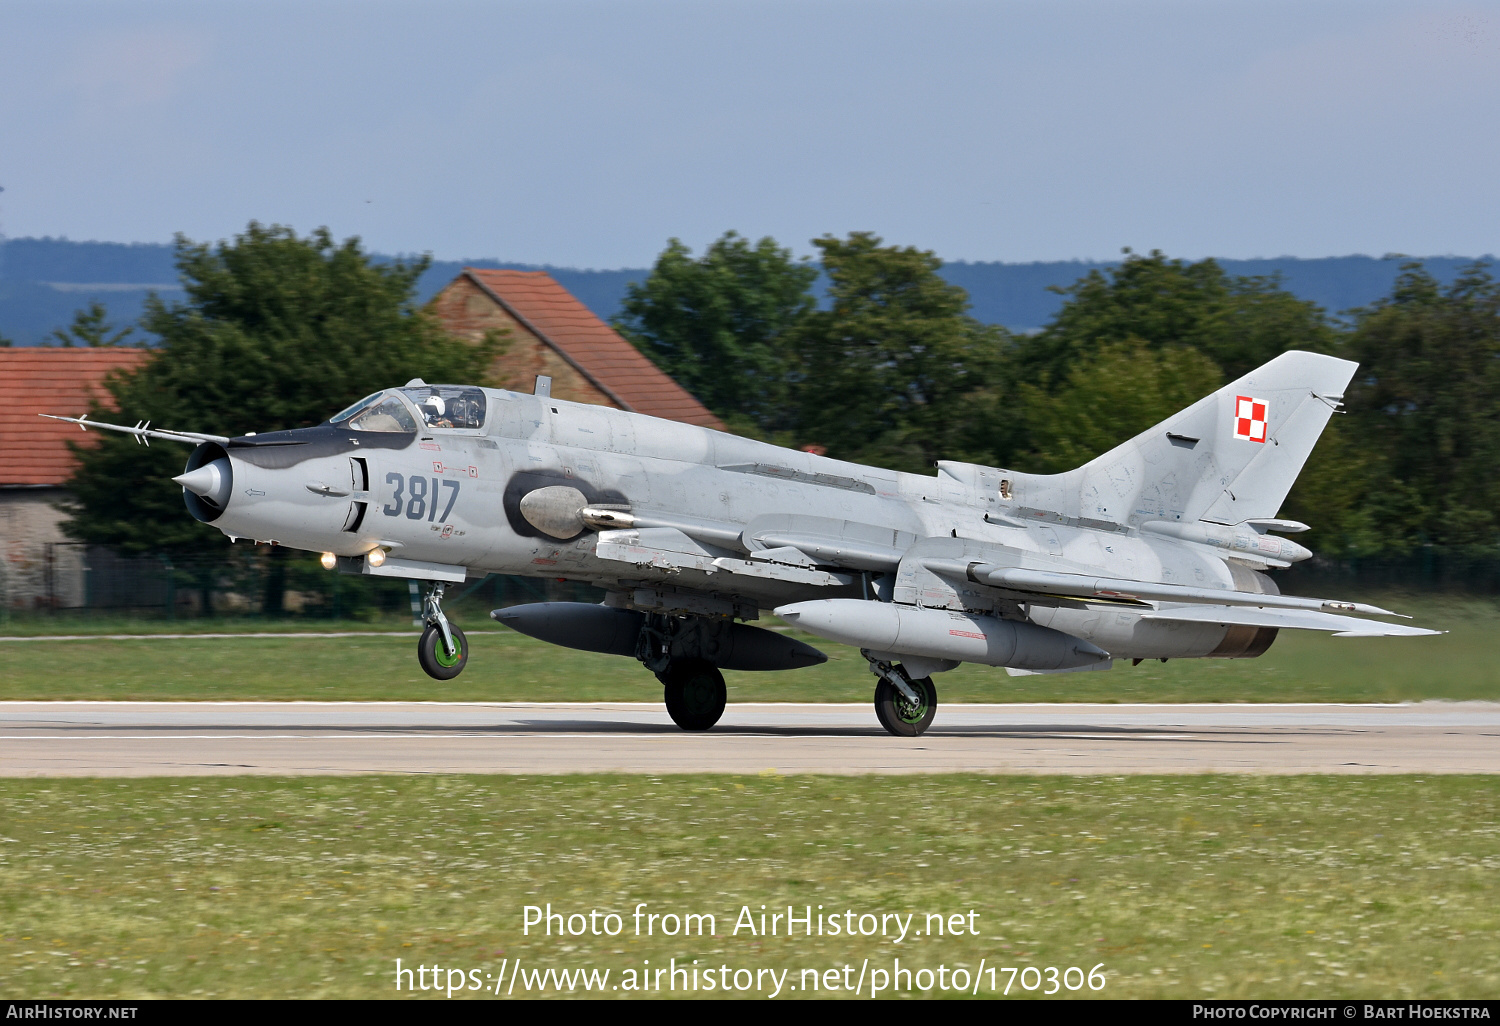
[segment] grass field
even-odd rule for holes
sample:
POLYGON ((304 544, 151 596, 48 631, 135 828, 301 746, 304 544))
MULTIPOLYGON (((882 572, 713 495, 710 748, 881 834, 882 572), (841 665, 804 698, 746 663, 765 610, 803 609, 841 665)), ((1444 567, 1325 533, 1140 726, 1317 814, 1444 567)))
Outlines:
POLYGON ((1106 997, 1494 997, 1500 984, 1500 781, 1474 777, 860 778, 704 777, 361 777, 332 779, 0 780, 0 992, 12 997, 394 997, 394 961, 498 974, 505 958, 532 968, 623 970, 698 958, 701 966, 801 971, 851 966, 929 968, 1104 966, 1106 997), (765 937, 732 931, 741 906, 907 914, 975 912, 977 936, 765 937), (523 906, 550 902, 556 911, 625 913, 620 937, 522 935, 523 906), (629 912, 642 901, 650 912, 713 913, 716 929, 701 938, 634 937, 629 912))
MULTIPOLYGON (((436 701, 611 700, 656 701, 660 691, 657 681, 632 660, 558 648, 509 632, 476 616, 460 621, 474 627, 469 667, 453 682, 432 681, 417 668, 413 637, 265 638, 0 642, 0 700, 292 700, 432 700, 436 701)), ((1386 598, 1393 608, 1419 613, 1415 623, 1451 631, 1438 638, 1341 639, 1314 632, 1284 631, 1268 654, 1256 660, 1188 660, 1115 666, 1114 671, 1010 678, 1003 670, 967 665, 936 678, 942 702, 1106 701, 1111 702, 1321 701, 1356 702, 1438 699, 1500 699, 1500 661, 1494 658, 1493 639, 1500 631, 1500 607, 1490 601, 1427 598, 1386 598)), ((857 650, 799 635, 830 654, 828 664, 788 673, 728 673, 729 701, 868 701, 874 682, 857 650)), ((72 633, 161 633, 171 631, 409 630, 409 622, 329 626, 305 621, 61 621, 35 619, 13 622, 11 634, 72 633)))

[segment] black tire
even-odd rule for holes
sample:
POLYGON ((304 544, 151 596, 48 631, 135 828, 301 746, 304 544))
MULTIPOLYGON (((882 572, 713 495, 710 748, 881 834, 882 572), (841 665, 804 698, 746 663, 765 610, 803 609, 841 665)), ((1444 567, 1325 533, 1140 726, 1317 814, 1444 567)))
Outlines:
POLYGON ((722 674, 713 664, 702 660, 686 660, 674 663, 660 678, 663 682, 665 703, 670 716, 681 729, 692 731, 707 730, 715 725, 723 714, 727 699, 727 692, 722 674))
POLYGON ((449 628, 457 649, 457 658, 450 663, 443 648, 441 632, 436 626, 428 625, 422 633, 418 646, 418 658, 421 668, 431 677, 438 680, 451 680, 462 672, 468 659, 469 649, 465 635, 458 627, 450 623, 449 628))
POLYGON ((911 686, 923 700, 915 706, 893 685, 882 678, 877 682, 874 699, 875 712, 880 723, 890 734, 903 737, 917 737, 924 733, 934 719, 937 706, 936 688, 929 676, 911 681, 911 686))

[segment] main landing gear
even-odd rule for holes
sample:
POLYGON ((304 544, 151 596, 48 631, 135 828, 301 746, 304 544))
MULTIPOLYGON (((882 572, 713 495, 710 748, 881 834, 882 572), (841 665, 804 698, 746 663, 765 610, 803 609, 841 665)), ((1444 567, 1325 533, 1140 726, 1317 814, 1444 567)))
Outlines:
POLYGON ((418 660, 422 668, 430 677, 440 680, 450 680, 458 676, 466 666, 469 650, 465 635, 459 628, 448 621, 440 606, 446 584, 437 581, 424 599, 422 617, 426 625, 418 643, 418 660))
POLYGON ((937 705, 936 689, 931 677, 912 678, 903 665, 871 659, 871 669, 878 677, 874 697, 874 705, 877 719, 890 734, 903 737, 918 737, 929 727, 935 716, 937 705))
POLYGON ((727 691, 722 673, 712 661, 703 657, 704 643, 695 623, 659 615, 647 615, 636 643, 636 657, 663 683, 665 705, 670 716, 680 728, 690 731, 704 731, 714 726, 722 716, 727 702, 727 691))
POLYGON ((664 696, 666 707, 673 721, 684 730, 693 731, 707 730, 716 724, 723 714, 726 705, 727 695, 724 679, 718 668, 706 660, 687 659, 674 661, 665 671, 657 674, 664 686, 664 696))

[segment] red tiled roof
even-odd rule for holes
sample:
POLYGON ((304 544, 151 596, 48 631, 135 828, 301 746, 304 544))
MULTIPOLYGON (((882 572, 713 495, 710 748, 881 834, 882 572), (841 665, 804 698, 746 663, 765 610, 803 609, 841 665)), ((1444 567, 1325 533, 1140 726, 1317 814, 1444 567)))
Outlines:
POLYGON ((545 272, 466 268, 464 272, 542 339, 627 410, 723 431, 723 423, 681 386, 661 370, 545 272))
POLYGON ((0 486, 64 484, 73 474, 74 460, 64 440, 88 440, 76 425, 40 418, 38 413, 78 416, 88 411, 92 398, 107 402, 110 398, 103 386, 103 379, 110 370, 135 367, 150 354, 145 350, 129 348, 26 348, 0 348, 0 486))

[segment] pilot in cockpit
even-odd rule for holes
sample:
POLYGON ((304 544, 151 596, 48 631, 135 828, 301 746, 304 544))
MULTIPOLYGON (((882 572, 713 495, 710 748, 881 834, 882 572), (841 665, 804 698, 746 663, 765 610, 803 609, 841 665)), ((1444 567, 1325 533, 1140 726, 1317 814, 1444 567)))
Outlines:
POLYGON ((450 428, 455 426, 446 415, 446 405, 444 399, 438 395, 430 395, 422 401, 419 406, 427 426, 438 428, 450 428))
POLYGON ((486 403, 483 391, 475 387, 422 385, 405 387, 401 391, 419 412, 426 429, 456 429, 479 430, 484 425, 486 403))

